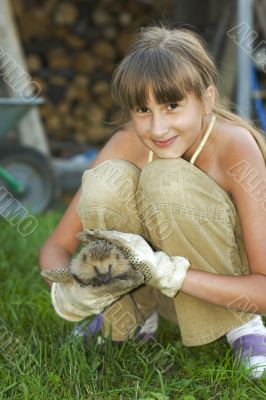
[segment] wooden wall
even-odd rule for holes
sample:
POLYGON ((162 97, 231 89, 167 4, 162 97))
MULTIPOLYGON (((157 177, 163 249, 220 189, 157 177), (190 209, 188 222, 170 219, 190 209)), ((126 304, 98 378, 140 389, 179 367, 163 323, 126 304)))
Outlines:
POLYGON ((110 95, 110 78, 115 66, 121 59, 126 52, 137 30, 141 26, 153 23, 162 18, 174 23, 188 23, 203 33, 208 31, 209 22, 217 18, 217 14, 223 6, 221 1, 217 0, 127 0, 11 0, 26 56, 28 66, 33 79, 39 83, 42 89, 42 94, 46 99, 46 104, 40 108, 43 122, 52 150, 62 147, 62 143, 70 143, 69 149, 75 151, 75 144, 84 146, 90 143, 102 144, 109 136, 114 128, 107 123, 117 119, 118 115, 110 95), (217 7, 212 6, 215 1, 217 7))

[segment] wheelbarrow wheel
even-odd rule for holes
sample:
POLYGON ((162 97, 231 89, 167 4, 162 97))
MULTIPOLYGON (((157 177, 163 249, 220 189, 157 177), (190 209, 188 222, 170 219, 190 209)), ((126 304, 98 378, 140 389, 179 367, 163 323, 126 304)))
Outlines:
POLYGON ((10 206, 6 205, 9 212, 14 212, 18 208, 20 204, 27 209, 30 213, 35 214, 45 211, 52 205, 58 194, 58 186, 55 173, 49 159, 45 155, 33 148, 25 146, 15 145, 5 145, 0 148, 0 166, 14 179, 19 183, 22 188, 21 193, 11 188, 2 176, 0 179, 0 189, 5 196, 0 196, 0 208, 3 209, 3 202, 10 198, 10 206), (14 201, 12 203, 12 197, 14 201))

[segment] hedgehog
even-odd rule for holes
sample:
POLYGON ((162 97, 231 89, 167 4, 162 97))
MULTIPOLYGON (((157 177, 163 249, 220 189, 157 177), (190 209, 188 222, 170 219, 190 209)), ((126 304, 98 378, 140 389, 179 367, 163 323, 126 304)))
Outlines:
POLYGON ((129 249, 117 241, 111 241, 101 238, 100 230, 92 231, 87 229, 82 232, 78 233, 77 237, 85 244, 78 253, 71 261, 69 268, 63 269, 41 271, 42 276, 56 282, 65 282, 70 280, 74 280, 82 287, 87 287, 96 288, 101 293, 114 293, 118 291, 137 287, 145 283, 147 277, 145 265, 136 259, 129 249))

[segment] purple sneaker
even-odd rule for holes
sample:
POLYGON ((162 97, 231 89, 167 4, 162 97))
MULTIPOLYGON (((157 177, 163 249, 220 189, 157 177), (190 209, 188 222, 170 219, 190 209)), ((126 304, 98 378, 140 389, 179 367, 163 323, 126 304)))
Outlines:
POLYGON ((244 363, 245 366, 252 369, 251 373, 254 378, 260 378, 266 369, 266 335, 260 334, 248 334, 242 336, 235 340, 232 344, 232 348, 234 352, 236 359, 244 363))
POLYGON ((104 340, 99 334, 102 328, 104 319, 103 314, 99 314, 95 316, 95 317, 92 321, 88 323, 87 321, 75 327, 72 336, 75 338, 81 337, 83 340, 86 345, 88 341, 88 340, 93 341, 97 338, 97 344, 101 344, 104 340))

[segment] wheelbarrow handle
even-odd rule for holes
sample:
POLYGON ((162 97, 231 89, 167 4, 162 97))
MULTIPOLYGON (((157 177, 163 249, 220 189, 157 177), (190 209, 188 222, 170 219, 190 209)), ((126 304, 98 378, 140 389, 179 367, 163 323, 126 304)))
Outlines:
POLYGON ((0 178, 1 178, 7 183, 11 190, 18 194, 22 194, 24 191, 24 186, 14 178, 13 178, 11 174, 4 169, 4 168, 0 166, 0 178))

